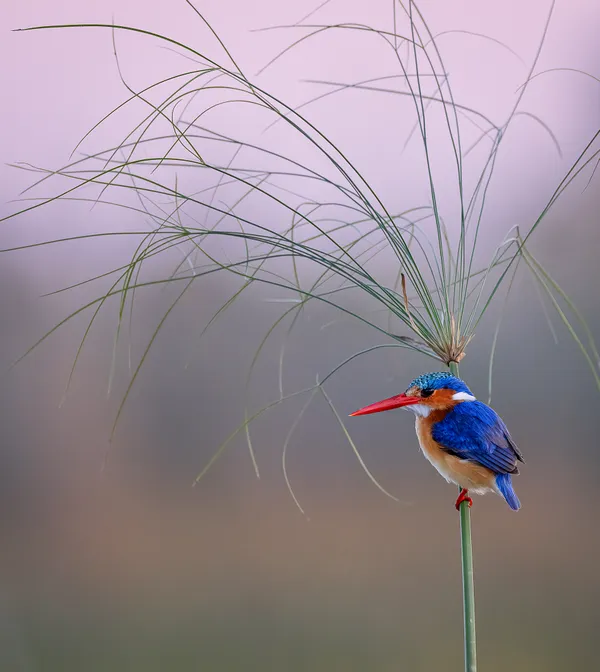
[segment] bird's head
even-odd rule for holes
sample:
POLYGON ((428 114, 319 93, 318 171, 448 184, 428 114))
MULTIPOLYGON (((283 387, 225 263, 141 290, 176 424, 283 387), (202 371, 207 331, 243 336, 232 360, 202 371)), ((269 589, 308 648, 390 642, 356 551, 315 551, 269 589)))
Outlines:
POLYGON ((370 405, 355 411, 351 416, 364 415, 404 407, 418 415, 426 417, 433 411, 448 410, 457 404, 476 400, 465 383, 448 372, 436 372, 421 375, 411 382, 406 392, 370 405))

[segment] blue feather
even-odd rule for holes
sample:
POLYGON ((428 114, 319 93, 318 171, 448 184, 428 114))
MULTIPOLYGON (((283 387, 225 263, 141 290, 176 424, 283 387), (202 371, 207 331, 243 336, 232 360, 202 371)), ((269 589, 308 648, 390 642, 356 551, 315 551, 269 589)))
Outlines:
POLYGON ((450 389, 459 392, 464 392, 468 394, 472 394, 466 384, 460 379, 447 372, 435 372, 421 375, 413 380, 409 385, 408 389, 415 387, 421 390, 427 389, 431 390, 442 389, 450 389))
POLYGON ((512 510, 519 510, 520 506, 520 502, 512 486, 512 479, 510 474, 500 474, 496 476, 496 483, 499 490, 509 505, 512 510))
POLYGON ((491 408, 479 401, 467 401, 456 405, 442 420, 432 426, 432 438, 448 452, 460 458, 481 464, 497 474, 518 473, 517 461, 523 461, 523 457, 511 437, 503 421, 491 408))

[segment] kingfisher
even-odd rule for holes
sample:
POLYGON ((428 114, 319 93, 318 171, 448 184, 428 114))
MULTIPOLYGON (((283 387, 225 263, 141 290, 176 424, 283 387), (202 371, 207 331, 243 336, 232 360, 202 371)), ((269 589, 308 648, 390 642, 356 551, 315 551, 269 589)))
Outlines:
POLYGON ((463 381, 449 372, 435 372, 421 375, 411 382, 406 392, 364 407, 350 415, 358 416, 405 407, 416 415, 416 431, 421 450, 428 460, 446 480, 459 486, 461 490, 455 504, 457 511, 463 501, 471 507, 473 502, 468 493, 482 494, 494 492, 502 496, 512 510, 519 510, 520 503, 512 485, 512 476, 519 473, 517 464, 524 461, 523 456, 511 437, 506 425, 494 410, 477 399, 463 381))

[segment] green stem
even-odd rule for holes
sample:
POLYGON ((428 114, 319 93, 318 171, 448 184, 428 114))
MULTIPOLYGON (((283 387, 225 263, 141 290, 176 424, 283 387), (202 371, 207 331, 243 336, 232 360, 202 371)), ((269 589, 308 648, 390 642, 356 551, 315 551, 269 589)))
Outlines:
MULTIPOLYGON (((464 633, 465 667, 465 672, 476 672, 477 668, 476 655, 476 630, 474 584, 473 557, 471 534, 471 524, 470 509, 466 501, 460 504, 460 521, 463 591, 464 633)), ((453 375, 459 376, 458 364, 450 361, 449 367, 453 375)))

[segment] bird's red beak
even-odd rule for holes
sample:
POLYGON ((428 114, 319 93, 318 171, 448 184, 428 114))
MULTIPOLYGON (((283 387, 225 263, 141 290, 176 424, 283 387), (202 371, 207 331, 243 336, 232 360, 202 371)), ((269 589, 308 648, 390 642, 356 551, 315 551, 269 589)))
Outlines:
POLYGON ((375 413, 395 409, 401 407, 418 403, 422 400, 418 397, 407 396, 406 394, 401 394, 372 404, 356 411, 349 416, 351 417, 375 413))

